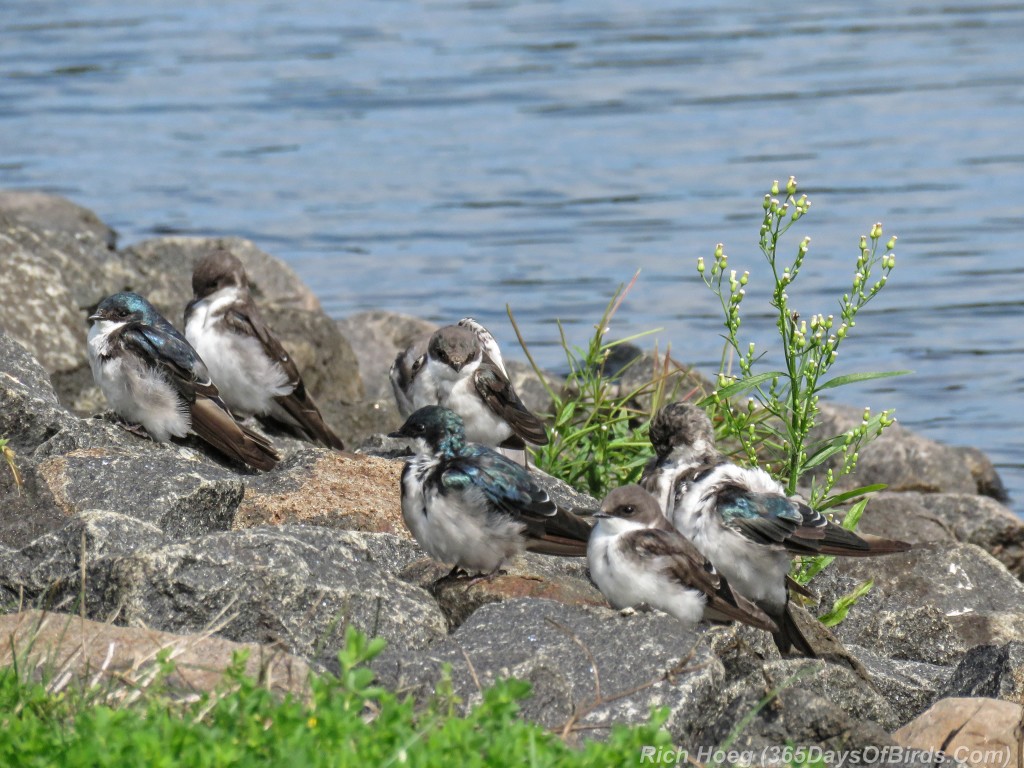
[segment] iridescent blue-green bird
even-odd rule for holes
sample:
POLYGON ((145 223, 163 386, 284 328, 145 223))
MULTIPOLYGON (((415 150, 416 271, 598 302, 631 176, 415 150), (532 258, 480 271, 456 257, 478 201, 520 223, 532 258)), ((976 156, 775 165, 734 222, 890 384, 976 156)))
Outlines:
POLYGON ((523 467, 484 445, 467 443, 462 418, 449 409, 434 405, 417 409, 393 436, 414 439, 417 452, 406 464, 401 477, 402 516, 414 538, 432 558, 453 566, 451 576, 460 570, 488 575, 494 574, 525 550, 560 556, 586 556, 590 525, 573 513, 558 508, 546 492, 523 467))
POLYGON ((201 358, 183 336, 143 297, 131 292, 121 292, 103 299, 89 318, 92 324, 88 337, 88 354, 94 378, 114 411, 132 425, 141 425, 154 440, 165 443, 172 437, 183 437, 191 431, 221 452, 254 468, 269 471, 280 459, 268 440, 237 423, 218 393, 201 358))
POLYGON ((830 555, 864 557, 902 552, 911 548, 906 542, 856 534, 834 523, 796 497, 788 497, 783 486, 762 469, 741 467, 725 459, 716 449, 712 424, 701 408, 682 402, 668 405, 656 414, 650 425, 650 439, 657 455, 645 470, 640 484, 657 498, 668 520, 706 556, 737 592, 761 607, 780 628, 773 636, 781 652, 788 653, 794 648, 805 656, 817 655, 799 629, 790 612, 789 588, 803 589, 787 578, 794 555, 830 555))

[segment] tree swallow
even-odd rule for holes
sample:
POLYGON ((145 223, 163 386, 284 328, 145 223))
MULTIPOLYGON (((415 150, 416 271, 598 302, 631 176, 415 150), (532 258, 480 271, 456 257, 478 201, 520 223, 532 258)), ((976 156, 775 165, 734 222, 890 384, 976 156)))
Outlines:
POLYGON ((241 261, 227 250, 217 249, 196 264, 192 278, 194 297, 185 310, 185 336, 204 360, 225 402, 236 413, 267 416, 299 430, 309 438, 331 448, 344 449, 342 441, 326 424, 315 402, 306 389, 296 364, 264 322, 251 296, 247 276, 241 261))
POLYGON ((527 442, 537 445, 547 444, 548 440, 543 424, 521 401, 509 379, 496 342, 491 334, 472 318, 464 318, 456 325, 445 326, 434 333, 427 342, 425 354, 417 354, 415 344, 398 358, 392 370, 392 381, 409 382, 395 393, 401 407, 404 396, 414 409, 436 404, 453 410, 462 417, 468 439, 485 445, 522 450, 527 442), (411 373, 407 378, 401 372, 406 370, 411 373))
POLYGON ((426 376, 421 381, 418 376, 426 360, 427 349, 431 334, 424 334, 397 355, 389 371, 389 377, 399 412, 403 418, 407 418, 419 407, 429 404, 436 404, 436 394, 433 403, 423 401, 430 399, 424 390, 426 386, 426 376), (419 406, 414 404, 417 400, 421 402, 419 406))
POLYGON ((704 411, 688 403, 672 403, 661 410, 651 421, 650 438, 657 456, 646 468, 640 483, 654 494, 672 525, 689 539, 731 583, 735 590, 761 607, 780 628, 774 638, 781 652, 788 653, 793 647, 804 656, 817 655, 799 630, 790 612, 789 587, 805 593, 805 589, 788 578, 793 555, 873 556, 907 551, 910 543, 853 533, 834 523, 797 498, 787 497, 784 487, 761 468, 744 468, 727 461, 716 449, 713 426, 704 411))
POLYGON ((761 609, 735 592, 704 555, 664 518, 654 497, 637 484, 619 487, 609 493, 595 517, 597 521, 588 545, 588 563, 592 579, 614 608, 622 609, 644 603, 664 611, 691 627, 704 617, 717 620, 737 620, 768 631, 777 631, 777 627, 761 609))
POLYGON ((172 437, 184 437, 190 430, 218 450, 254 468, 269 471, 280 459, 268 440, 237 423, 220 396, 203 361, 186 339, 143 298, 135 293, 121 292, 103 299, 89 319, 92 323, 88 337, 88 353, 94 378, 114 411, 129 423, 142 425, 154 440, 165 443, 172 437))
POLYGON ((523 467, 484 445, 467 443, 462 418, 451 410, 434 405, 417 409, 393 436, 414 439, 417 453, 406 462, 401 479, 401 502, 404 521, 417 542, 437 561, 454 564, 451 576, 460 570, 492 575, 525 550, 559 556, 585 556, 591 526, 569 511, 560 510, 523 467))

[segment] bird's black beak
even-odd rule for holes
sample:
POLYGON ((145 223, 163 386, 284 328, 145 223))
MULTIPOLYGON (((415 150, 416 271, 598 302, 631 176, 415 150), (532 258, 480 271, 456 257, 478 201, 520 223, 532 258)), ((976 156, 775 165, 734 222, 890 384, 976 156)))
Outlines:
POLYGON ((591 517, 595 519, 607 519, 613 516, 601 511, 597 511, 592 513, 591 517))
POLYGON ((387 434, 387 437, 392 438, 404 438, 408 436, 400 430, 398 430, 387 434))
POLYGON ((88 316, 88 321, 93 322, 104 319, 102 315, 98 313, 94 313, 88 316))

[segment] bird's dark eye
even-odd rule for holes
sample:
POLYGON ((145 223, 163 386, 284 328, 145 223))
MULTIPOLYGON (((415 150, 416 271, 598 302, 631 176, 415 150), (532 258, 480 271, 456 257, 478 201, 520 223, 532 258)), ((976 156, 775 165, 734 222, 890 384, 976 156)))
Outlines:
POLYGON ((424 433, 426 430, 426 425, 421 423, 413 424, 413 430, 418 433, 424 433))
POLYGON ((625 505, 620 508, 620 515, 624 517, 632 516, 636 511, 634 506, 630 505, 625 505))

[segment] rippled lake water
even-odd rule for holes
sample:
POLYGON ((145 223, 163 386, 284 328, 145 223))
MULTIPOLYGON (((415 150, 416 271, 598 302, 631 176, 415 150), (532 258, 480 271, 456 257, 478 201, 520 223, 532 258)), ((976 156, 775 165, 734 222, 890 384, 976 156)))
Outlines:
POLYGON ((772 180, 795 175, 814 203, 798 232, 812 236, 812 250, 792 297, 803 314, 836 312, 836 297, 849 286, 859 236, 878 220, 899 237, 896 272, 841 351, 844 371, 911 368, 915 375, 834 391, 839 401, 896 409, 901 422, 935 439, 981 447, 994 458, 1019 507, 1024 490, 1024 346, 1020 328, 1024 303, 1024 142, 1024 4, 824 3, 784 6, 747 2, 414 2, 383 0, 338 2, 140 2, 35 0, 0 4, 0 187, 47 189, 91 208, 120 231, 122 245, 163 233, 244 235, 292 265, 338 318, 368 308, 387 308, 447 322, 471 313, 514 346, 504 307, 510 304, 542 364, 559 365, 556 319, 581 343, 616 287, 641 268, 641 277, 614 322, 613 335, 661 327, 656 339, 709 374, 716 369, 721 347, 718 302, 697 279, 695 260, 724 241, 732 266, 752 271, 744 329, 765 348, 772 340, 766 273, 757 245, 761 197, 772 180))

